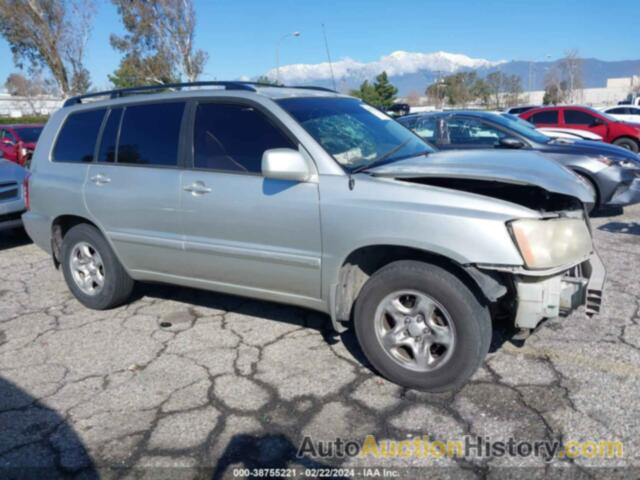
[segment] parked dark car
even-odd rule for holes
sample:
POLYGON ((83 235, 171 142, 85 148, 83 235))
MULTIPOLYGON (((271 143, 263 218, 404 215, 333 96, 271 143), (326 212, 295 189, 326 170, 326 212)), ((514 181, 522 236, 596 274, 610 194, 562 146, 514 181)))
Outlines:
POLYGON ((398 117, 406 115, 410 113, 410 105, 405 103, 395 103, 385 110, 387 114, 393 117, 398 117))
POLYGON ((0 125, 0 149, 5 159, 23 166, 27 165, 32 155, 41 132, 44 125, 16 125, 0 125))
POLYGON ((600 142, 560 139, 553 139, 544 135, 522 122, 512 120, 500 114, 471 111, 414 114, 397 120, 439 149, 484 149, 488 148, 536 150, 549 156, 571 169, 587 182, 595 197, 594 208, 602 206, 624 206, 640 202, 640 157, 629 150, 600 142))
POLYGON ((604 141, 630 150, 636 153, 640 150, 640 124, 624 122, 607 114, 588 107, 574 106, 553 106, 533 109, 519 115, 537 127, 557 127, 584 130, 594 133, 602 137, 604 141))
POLYGON ((26 208, 25 200, 23 192, 23 187, 24 181, 27 175, 27 171, 22 167, 3 158, 3 153, 0 151, 0 231, 20 228, 22 225, 21 215, 25 212, 26 208))

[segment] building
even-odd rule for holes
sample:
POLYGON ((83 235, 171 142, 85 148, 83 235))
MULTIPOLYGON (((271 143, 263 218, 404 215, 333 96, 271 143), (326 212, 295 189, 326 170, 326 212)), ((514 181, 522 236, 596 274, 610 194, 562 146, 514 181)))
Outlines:
MULTIPOLYGON (((614 105, 627 98, 628 94, 637 89, 640 89, 640 76, 635 76, 631 77, 609 78, 605 87, 591 88, 586 88, 581 90, 578 95, 578 103, 590 106, 599 107, 614 105)), ((527 102, 533 104, 541 104, 544 96, 544 91, 538 90, 539 91, 524 92, 523 97, 527 99, 527 102)))
POLYGON ((61 107, 64 99, 51 96, 26 97, 12 96, 5 92, 0 92, 0 117, 4 117, 17 118, 25 116, 40 115, 48 115, 57 109, 61 107))
MULTIPOLYGON (((617 104, 621 101, 626 99, 629 94, 635 91, 640 91, 640 76, 632 76, 634 77, 611 78, 607 79, 606 87, 588 88, 583 89, 576 94, 576 99, 575 103, 596 107, 604 107, 617 104)), ((543 103, 544 90, 537 90, 524 92, 521 96, 523 104, 533 104, 537 105, 543 103)), ((397 100, 408 103, 413 106, 423 107, 430 104, 427 97, 422 96, 415 98, 408 97, 397 100)))

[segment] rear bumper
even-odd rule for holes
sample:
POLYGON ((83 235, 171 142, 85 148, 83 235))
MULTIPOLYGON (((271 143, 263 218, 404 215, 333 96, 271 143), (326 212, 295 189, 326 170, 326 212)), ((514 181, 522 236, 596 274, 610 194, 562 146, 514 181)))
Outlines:
POLYGON ((0 214, 0 231, 6 230, 19 227, 23 225, 22 218, 21 220, 22 211, 18 211, 18 212, 6 214, 0 214))
POLYGON ((48 217, 37 214, 32 211, 27 211, 22 218, 25 229, 30 238, 33 240, 36 245, 48 253, 51 253, 51 223, 48 217))
POLYGON ((4 230, 21 226, 22 224, 21 216, 25 210, 24 200, 20 197, 16 197, 15 199, 0 201, 0 230, 4 230))
POLYGON ((516 291, 517 305, 515 320, 516 326, 520 328, 531 329, 536 327, 542 320, 557 317, 561 314, 566 314, 584 305, 588 315, 597 314, 600 310, 606 274, 604 266, 598 254, 594 252, 589 259, 562 273, 546 277, 539 277, 517 276, 514 281, 516 291))

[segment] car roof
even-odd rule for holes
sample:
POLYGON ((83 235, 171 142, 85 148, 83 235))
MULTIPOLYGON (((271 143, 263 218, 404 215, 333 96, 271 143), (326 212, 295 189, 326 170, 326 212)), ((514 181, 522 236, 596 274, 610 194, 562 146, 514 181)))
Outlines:
POLYGON ((619 105, 614 105, 607 107, 603 108, 602 111, 606 112, 613 109, 626 108, 634 109, 636 110, 640 110, 640 106, 629 104, 617 104, 619 105))
POLYGON ((145 86, 91 93, 70 98, 65 101, 63 108, 86 106, 96 107, 130 103, 134 102, 141 103, 173 98, 178 99, 187 99, 197 97, 227 97, 231 96, 249 98, 261 97, 276 100, 287 98, 320 97, 331 98, 353 98, 323 87, 309 86, 278 86, 245 82, 224 82, 212 81, 175 84, 168 84, 149 86, 145 86), (166 91, 173 88, 175 91, 166 91))

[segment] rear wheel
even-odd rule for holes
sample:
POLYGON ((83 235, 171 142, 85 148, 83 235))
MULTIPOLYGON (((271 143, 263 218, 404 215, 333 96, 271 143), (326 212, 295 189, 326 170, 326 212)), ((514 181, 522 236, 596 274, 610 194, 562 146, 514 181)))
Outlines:
POLYGON ((632 151, 636 153, 638 152, 640 148, 638 142, 630 138, 619 138, 614 141, 613 144, 632 151))
POLYGON ((432 391, 443 391, 459 387, 475 372, 487 354, 491 338, 491 320, 488 311, 462 281, 446 270, 436 266, 416 261, 397 261, 383 268, 374 274, 363 287, 358 297, 355 310, 355 328, 360 345, 371 364, 386 378, 403 386, 432 391))
POLYGON ((72 293, 81 303, 89 308, 99 310, 112 308, 120 305, 128 299, 132 291, 134 282, 123 268, 107 241, 95 227, 87 224, 80 224, 71 228, 64 237, 62 245, 62 267, 65 280, 72 293))

